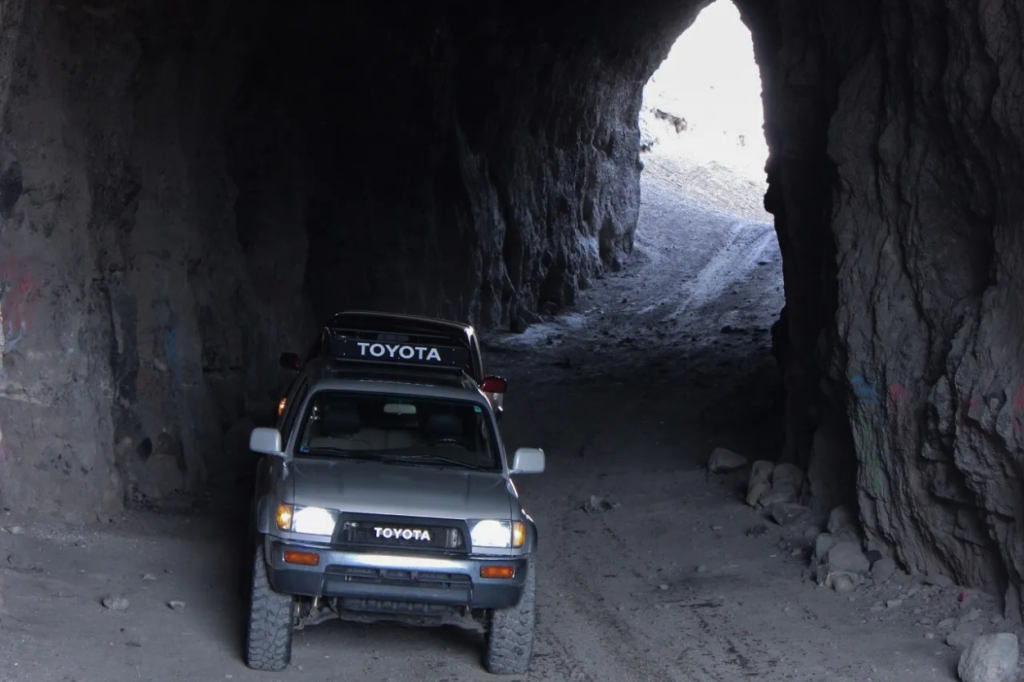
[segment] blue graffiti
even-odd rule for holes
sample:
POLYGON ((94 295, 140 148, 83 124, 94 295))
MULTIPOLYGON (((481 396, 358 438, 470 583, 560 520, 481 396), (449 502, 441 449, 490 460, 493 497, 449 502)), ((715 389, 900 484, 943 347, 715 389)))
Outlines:
POLYGON ((886 421, 886 406, 880 398, 877 390, 872 383, 861 375, 855 375, 850 379, 850 384, 854 394, 860 404, 872 408, 877 408, 877 412, 880 425, 884 428, 886 421))
POLYGON ((861 403, 875 405, 878 401, 876 389, 867 379, 860 375, 855 375, 850 382, 855 395, 861 403))

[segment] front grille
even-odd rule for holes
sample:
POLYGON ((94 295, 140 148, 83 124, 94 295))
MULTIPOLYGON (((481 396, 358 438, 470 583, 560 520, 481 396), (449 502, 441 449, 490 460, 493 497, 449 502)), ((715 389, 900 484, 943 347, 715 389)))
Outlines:
POLYGON ((353 567, 332 565, 327 567, 325 584, 329 593, 344 595, 341 599, 342 608, 351 611, 403 614, 412 616, 437 617, 450 612, 453 606, 467 603, 472 593, 472 584, 469 576, 462 574, 353 567))
POLYGON ((467 529, 464 524, 428 519, 397 517, 356 517, 344 515, 339 520, 332 544, 339 549, 384 549, 408 552, 450 553, 461 554, 467 553, 466 541, 467 529))
POLYGON ((427 571, 415 571, 399 569, 383 569, 360 567, 353 567, 332 565, 326 568, 327 577, 367 584, 392 585, 406 587, 419 587, 449 589, 465 589, 471 585, 470 577, 464 574, 457 574, 427 571))

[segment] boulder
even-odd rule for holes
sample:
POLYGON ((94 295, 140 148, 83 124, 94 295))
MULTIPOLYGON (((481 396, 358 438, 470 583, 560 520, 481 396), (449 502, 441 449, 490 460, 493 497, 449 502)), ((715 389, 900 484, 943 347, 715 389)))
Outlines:
POLYGON ((771 478, 774 467, 774 463, 764 460, 758 460, 753 463, 747 489, 746 503, 751 506, 757 506, 763 496, 771 487, 771 478))
POLYGON ((1009 632, 977 636, 961 655, 957 667, 957 672, 961 682, 1009 682, 1014 678, 1019 662, 1019 641, 1017 635, 1009 632))
POLYGON ((724 448, 715 448, 710 457, 707 465, 708 469, 711 473, 725 473, 737 470, 747 465, 747 459, 741 455, 724 448))

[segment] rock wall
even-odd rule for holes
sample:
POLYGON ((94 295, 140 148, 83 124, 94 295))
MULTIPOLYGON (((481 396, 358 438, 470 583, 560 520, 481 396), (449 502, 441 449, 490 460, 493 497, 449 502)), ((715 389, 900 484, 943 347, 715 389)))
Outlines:
MULTIPOLYGON (((304 244, 291 266, 300 276, 275 281, 275 296, 261 295, 262 262, 247 261, 235 233, 236 190, 230 181, 223 137, 227 108, 245 66, 238 53, 250 38, 231 24, 227 8, 182 4, 163 14, 136 15, 122 6, 4 2, 0 99, 3 194, 0 238, 3 332, 0 487, 3 505, 72 514, 116 510, 128 495, 162 496, 234 477, 241 462, 224 451, 223 433, 244 413, 272 407, 275 396, 274 358, 287 341, 303 323, 302 276, 304 244)), ((301 216, 291 216, 293 239, 303 243, 301 216)))
POLYGON ((868 543, 892 554, 911 571, 947 573, 963 584, 985 586, 1005 593, 1008 617, 1021 618, 1020 589, 1024 567, 1024 317, 1024 239, 1019 198, 1013 188, 1022 171, 1024 96, 1020 91, 1021 25, 1014 7, 970 0, 952 8, 923 1, 842 2, 822 5, 780 0, 772 6, 743 1, 739 4, 754 33, 766 82, 766 117, 773 154, 767 203, 776 216, 786 270, 788 350, 788 457, 809 466, 817 503, 824 508, 856 497, 868 543))
POLYGON ((637 113, 642 85, 686 20, 617 9, 611 14, 503 3, 437 6, 408 2, 375 9, 369 5, 306 3, 282 13, 277 5, 230 0, 151 3, 1 0, 0 5, 0 310, 3 331, 0 388, 0 504, 75 515, 116 509, 125 498, 156 498, 233 482, 246 469, 245 430, 272 410, 284 379, 275 363, 281 349, 305 349, 316 320, 341 307, 372 307, 467 318, 482 326, 520 326, 538 312, 566 306, 604 267, 615 267, 630 249, 639 208, 637 113))
MULTIPOLYGON (((284 14, 268 3, 208 2, 133 4, 1 0, 0 7, 0 504, 74 513, 115 508, 126 495, 166 493, 234 479, 245 463, 236 445, 249 422, 272 408, 281 381, 273 360, 282 348, 303 348, 316 319, 340 307, 375 307, 466 317, 483 326, 519 326, 538 311, 557 309, 629 252, 639 206, 637 113, 641 88, 698 8, 664 0, 641 6, 521 3, 390 4, 387 9, 309 2, 284 14)), ((787 308, 776 334, 786 366, 788 459, 807 466, 817 507, 857 501, 868 541, 916 571, 944 571, 964 582, 1005 589, 1014 613, 1022 572, 1024 375, 1022 238, 1014 183, 1021 171, 1020 25, 1012 5, 967 0, 953 9, 920 0, 738 2, 754 38, 764 77, 770 189, 765 204, 775 214, 785 267, 787 308)))

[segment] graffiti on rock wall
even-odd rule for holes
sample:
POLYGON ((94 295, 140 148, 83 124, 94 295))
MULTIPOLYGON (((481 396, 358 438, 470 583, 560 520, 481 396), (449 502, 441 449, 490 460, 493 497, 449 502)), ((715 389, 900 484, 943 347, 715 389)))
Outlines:
POLYGON ((876 389, 871 382, 859 374, 851 378, 850 384, 860 409, 855 411, 854 420, 854 436, 862 459, 861 477, 869 491, 880 497, 884 492, 884 480, 880 455, 880 435, 884 427, 884 407, 878 397, 876 389))
POLYGON ((907 427, 907 409, 911 398, 910 391, 903 386, 898 382, 893 382, 888 389, 888 404, 887 409, 891 416, 889 420, 889 425, 894 429, 897 434, 904 431, 907 427))
POLYGON ((0 356, 13 351, 24 339, 32 327, 32 305, 40 295, 39 289, 33 284, 28 267, 14 259, 0 262, 0 356))
POLYGON ((883 449, 896 439, 901 429, 905 428, 906 413, 911 397, 910 391, 898 382, 893 382, 882 396, 872 381, 861 375, 856 375, 851 378, 850 385, 860 409, 855 412, 854 434, 863 460, 862 472, 868 488, 874 495, 881 496, 885 490, 885 479, 883 474, 882 457, 883 449), (896 432, 889 433, 890 428, 896 432))

